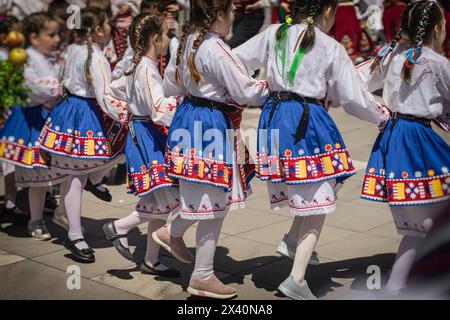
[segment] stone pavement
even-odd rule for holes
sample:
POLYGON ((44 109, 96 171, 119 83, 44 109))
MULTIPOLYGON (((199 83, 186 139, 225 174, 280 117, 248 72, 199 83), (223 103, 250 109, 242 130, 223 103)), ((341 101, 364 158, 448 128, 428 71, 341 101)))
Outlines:
MULTIPOLYGON (((113 197, 112 203, 104 203, 89 194, 84 195, 82 222, 87 231, 87 240, 96 251, 96 264, 78 264, 81 269, 81 290, 67 290, 66 282, 69 275, 66 271, 68 266, 78 265, 67 257, 69 252, 62 247, 65 231, 48 220, 48 227, 53 237, 49 242, 39 242, 28 237, 25 229, 5 224, 0 226, 0 299, 183 299, 190 298, 186 291, 192 267, 179 262, 163 251, 161 261, 182 271, 182 277, 171 280, 140 274, 136 265, 122 258, 104 238, 101 226, 111 219, 125 217, 133 208, 137 198, 125 193, 125 186, 110 187, 113 197)), ((365 165, 377 133, 375 126, 350 116, 340 109, 330 111, 340 129, 359 173, 349 179, 339 193, 337 211, 328 216, 317 248, 321 261, 321 265, 308 267, 307 280, 314 293, 321 299, 341 299, 362 297, 366 288, 367 266, 378 265, 382 269, 383 281, 386 281, 386 272, 393 262, 400 238, 395 229, 391 215, 386 205, 360 200, 359 196, 365 165)), ((289 274, 293 262, 276 254, 276 248, 284 232, 289 228, 292 218, 286 209, 276 212, 269 211, 267 192, 264 184, 256 179, 252 184, 254 193, 248 200, 246 209, 233 212, 226 217, 215 258, 215 267, 218 275, 224 282, 237 287, 239 291, 239 299, 287 299, 276 292, 276 288, 289 274)), ((137 262, 143 259, 146 243, 146 225, 130 232, 129 241, 137 262)), ((256 128, 259 114, 257 110, 246 111, 243 127, 256 128)), ((186 233, 187 244, 194 250, 195 226, 186 233)))

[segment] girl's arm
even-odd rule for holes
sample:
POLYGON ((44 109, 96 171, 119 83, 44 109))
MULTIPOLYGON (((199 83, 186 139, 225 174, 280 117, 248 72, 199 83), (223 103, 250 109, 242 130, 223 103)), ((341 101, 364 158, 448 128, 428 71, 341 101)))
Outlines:
POLYGON ((106 59, 107 58, 97 56, 94 52, 90 68, 92 80, 91 90, 95 97, 101 109, 113 119, 120 122, 125 122, 127 119, 128 111, 126 102, 113 96, 110 86, 111 84, 111 73, 109 64, 106 59))
POLYGON ((266 67, 268 58, 268 53, 270 40, 274 40, 275 34, 274 30, 278 29, 279 25, 276 25, 269 27, 264 31, 256 35, 244 43, 237 47, 232 50, 234 55, 236 55, 246 68, 248 72, 248 74, 253 75, 257 69, 258 70, 263 67, 266 67))
POLYGON ((150 116, 153 122, 165 126, 170 126, 174 114, 176 110, 177 105, 181 103, 182 99, 181 97, 171 97, 167 98, 164 96, 164 92, 162 84, 162 80, 159 74, 149 68, 145 68, 145 71, 141 75, 141 80, 144 84, 144 91, 135 93, 140 95, 150 110, 150 116))
POLYGON ((45 77, 39 76, 34 64, 32 63, 28 63, 24 70, 24 76, 26 85, 30 87, 31 91, 30 98, 33 102, 43 104, 49 107, 53 107, 62 96, 62 82, 55 76, 47 76, 45 77))
POLYGON ((338 43, 334 55, 334 62, 330 67, 327 96, 327 100, 331 101, 332 106, 342 106, 346 112, 356 117, 379 125, 387 121, 389 117, 389 113, 387 109, 375 100, 373 96, 368 92, 367 87, 353 64, 350 58, 342 46, 338 43))
POLYGON ((174 53, 171 57, 169 63, 166 68, 164 76, 163 85, 164 93, 166 97, 177 96, 185 95, 186 89, 182 83, 178 84, 176 81, 176 59, 177 55, 176 53, 178 46, 175 48, 171 48, 171 53, 174 49, 174 53))
POLYGON ((216 41, 208 52, 206 59, 205 69, 212 73, 223 86, 227 88, 229 94, 231 99, 228 103, 233 104, 244 105, 259 106, 263 105, 269 94, 269 91, 267 81, 259 81, 249 76, 244 66, 237 56, 221 41, 216 41))

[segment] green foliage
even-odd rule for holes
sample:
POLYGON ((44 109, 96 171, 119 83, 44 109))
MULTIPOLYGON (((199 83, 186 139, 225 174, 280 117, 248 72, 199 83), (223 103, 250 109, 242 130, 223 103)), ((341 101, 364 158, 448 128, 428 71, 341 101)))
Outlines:
POLYGON ((5 60, 0 62, 0 112, 3 113, 7 112, 13 107, 19 105, 24 105, 29 103, 28 95, 31 90, 25 84, 23 73, 23 67, 17 67, 12 64, 9 60, 5 60))

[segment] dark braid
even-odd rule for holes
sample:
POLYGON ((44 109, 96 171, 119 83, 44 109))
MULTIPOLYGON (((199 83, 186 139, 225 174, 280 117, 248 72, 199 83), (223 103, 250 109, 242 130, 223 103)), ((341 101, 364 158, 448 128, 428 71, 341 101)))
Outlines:
POLYGON ((200 32, 195 39, 188 57, 188 66, 192 79, 198 84, 202 83, 202 78, 195 64, 195 57, 198 49, 204 40, 212 25, 217 19, 219 12, 227 13, 231 8, 232 0, 191 0, 190 21, 190 25, 186 32, 181 37, 177 53, 176 64, 176 70, 175 79, 178 84, 181 83, 181 78, 179 70, 182 55, 185 48, 186 41, 188 34, 195 32, 200 32))
POLYGON ((90 71, 90 67, 92 62, 93 49, 92 44, 92 36, 90 35, 91 31, 89 31, 89 36, 87 40, 87 45, 88 53, 87 58, 84 65, 84 70, 87 81, 90 88, 92 89, 92 87, 93 79, 90 71))
POLYGON ((163 16, 159 14, 148 14, 144 13, 139 15, 135 17, 131 26, 130 27, 130 43, 135 53, 133 58, 132 65, 132 69, 126 72, 125 75, 128 76, 134 74, 140 62, 148 49, 149 43, 148 44, 149 37, 153 34, 161 34, 164 21, 165 21, 163 16))
POLYGON ((408 22, 407 34, 411 45, 413 46, 406 53, 407 60, 406 60, 402 71, 403 77, 405 81, 410 81, 414 65, 423 63, 425 58, 420 58, 423 46, 430 37, 435 26, 442 22, 443 16, 440 6, 433 0, 426 1, 418 1, 409 14, 410 18, 408 22))
POLYGON ((390 53, 394 51, 401 39, 407 36, 404 30, 408 30, 409 19, 410 13, 416 4, 417 3, 409 3, 406 7, 402 14, 401 18, 401 22, 400 29, 394 38, 389 45, 385 45, 377 51, 375 55, 374 60, 370 67, 372 73, 379 67, 381 63, 390 53))
POLYGON ((179 69, 180 64, 181 60, 181 56, 185 45, 188 33, 187 29, 186 31, 183 32, 180 38, 180 42, 178 48, 177 47, 176 66, 175 79, 177 84, 181 84, 181 77, 179 69))
POLYGON ((88 85, 92 89, 92 83, 93 79, 90 70, 92 60, 93 50, 93 44, 92 33, 94 29, 98 26, 102 26, 108 17, 106 13, 102 10, 97 8, 89 8, 81 10, 82 23, 81 24, 82 28, 73 30, 75 34, 76 33, 80 39, 86 41, 88 53, 87 58, 84 65, 84 70, 88 85))
MULTIPOLYGON (((307 22, 307 27, 303 34, 299 34, 299 39, 304 35, 300 43, 300 49, 303 49, 305 51, 309 49, 313 46, 315 38, 314 25, 317 18, 319 16, 322 14, 326 7, 331 6, 335 9, 337 5, 337 0, 296 0, 294 8, 294 21, 297 23, 303 22, 307 22)), ((276 36, 276 40, 280 41, 282 37, 282 33, 283 25, 277 30, 276 36)))

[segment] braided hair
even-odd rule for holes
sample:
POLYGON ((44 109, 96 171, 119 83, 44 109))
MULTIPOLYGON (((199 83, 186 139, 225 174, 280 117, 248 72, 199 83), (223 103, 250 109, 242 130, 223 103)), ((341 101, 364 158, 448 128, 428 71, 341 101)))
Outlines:
POLYGON ((159 14, 150 13, 142 13, 135 17, 130 27, 130 31, 129 33, 131 46, 135 53, 132 63, 132 69, 126 72, 125 75, 128 76, 134 74, 138 65, 142 59, 148 49, 149 44, 148 42, 151 35, 161 35, 163 28, 163 24, 165 20, 163 16, 159 14))
POLYGON ((81 10, 81 28, 73 31, 78 37, 86 42, 88 50, 88 55, 84 65, 84 70, 87 81, 90 88, 92 88, 92 83, 93 79, 90 71, 90 67, 92 62, 93 48, 93 39, 92 41, 93 30, 98 26, 102 26, 108 18, 108 16, 106 12, 98 8, 88 8, 81 10))
POLYGON ((414 3, 416 4, 411 10, 409 14, 409 19, 407 27, 405 31, 410 41, 411 48, 407 50, 406 55, 407 58, 402 70, 403 77, 405 81, 410 81, 414 65, 423 63, 424 59, 420 58, 423 46, 428 41, 431 36, 435 26, 442 22, 443 18, 443 14, 439 4, 434 0, 425 0, 414 3))
POLYGON ((407 37, 404 30, 407 30, 409 22, 411 10, 415 7, 417 3, 412 2, 407 5, 402 14, 401 18, 400 29, 390 44, 385 45, 376 52, 374 59, 370 67, 372 73, 379 67, 381 63, 390 53, 394 51, 401 39, 407 37))
MULTIPOLYGON (((295 23, 306 22, 307 24, 306 30, 299 34, 296 47, 298 47, 293 63, 289 72, 289 80, 292 84, 297 70, 302 60, 304 54, 307 50, 311 49, 315 41, 315 32, 314 27, 317 18, 324 12, 325 8, 331 6, 334 10, 337 6, 337 0, 296 0, 293 11, 294 15, 294 19, 295 23)), ((285 23, 279 27, 276 33, 276 50, 281 53, 283 68, 282 72, 284 78, 285 72, 285 68, 287 41, 287 31, 292 21, 292 17, 288 17, 285 23)))
POLYGON ((213 22, 215 22, 218 16, 219 12, 228 12, 232 4, 232 0, 191 0, 190 21, 190 25, 186 31, 182 35, 180 39, 180 44, 178 48, 176 62, 176 82, 180 84, 181 78, 179 68, 183 51, 186 43, 187 35, 194 32, 198 31, 198 34, 192 46, 191 52, 189 53, 188 64, 189 69, 192 79, 198 84, 202 83, 202 78, 196 66, 195 61, 196 54, 199 47, 204 40, 206 35, 210 29, 213 22))

